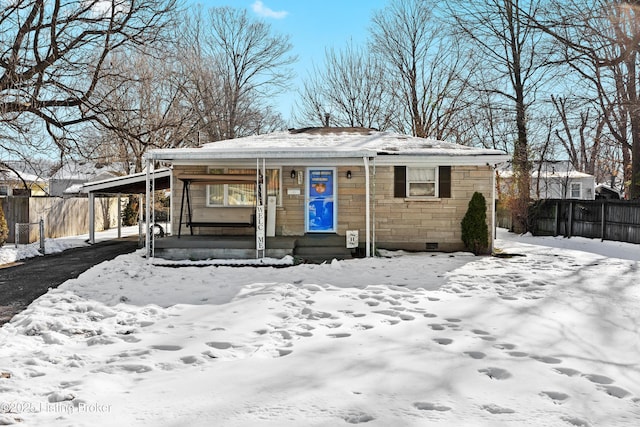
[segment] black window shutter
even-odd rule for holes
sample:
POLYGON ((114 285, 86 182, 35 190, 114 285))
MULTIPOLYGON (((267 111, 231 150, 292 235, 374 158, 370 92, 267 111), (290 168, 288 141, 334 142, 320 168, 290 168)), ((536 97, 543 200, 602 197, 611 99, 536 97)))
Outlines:
POLYGON ((439 166, 439 198, 451 198, 451 166, 439 166))
POLYGON ((406 166, 394 166, 394 197, 398 198, 402 198, 406 197, 406 166))

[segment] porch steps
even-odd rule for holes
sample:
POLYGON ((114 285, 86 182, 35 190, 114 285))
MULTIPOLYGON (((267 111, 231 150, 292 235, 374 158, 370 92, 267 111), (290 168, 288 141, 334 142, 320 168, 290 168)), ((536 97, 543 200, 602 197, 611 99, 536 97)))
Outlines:
POLYGON ((303 237, 297 238, 294 250, 294 256, 302 259, 306 262, 315 263, 329 262, 334 258, 340 260, 349 259, 353 258, 351 249, 346 248, 346 243, 345 236, 340 236, 333 234, 308 234, 303 237))

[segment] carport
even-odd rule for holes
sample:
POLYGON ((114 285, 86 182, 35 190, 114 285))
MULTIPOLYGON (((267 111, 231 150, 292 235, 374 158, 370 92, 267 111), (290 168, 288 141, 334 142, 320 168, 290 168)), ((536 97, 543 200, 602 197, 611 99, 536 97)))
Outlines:
POLYGON ((83 191, 88 194, 89 200, 89 244, 95 244, 95 198, 102 196, 114 196, 118 198, 118 237, 121 237, 122 216, 120 199, 122 195, 137 194, 140 199, 139 224, 140 230, 139 235, 142 236, 142 226, 144 219, 142 210, 143 202, 143 197, 147 194, 147 182, 149 182, 149 187, 150 193, 156 190, 165 190, 171 188, 171 170, 167 168, 163 169, 159 169, 149 174, 145 172, 107 179, 99 181, 87 183, 83 185, 83 191))

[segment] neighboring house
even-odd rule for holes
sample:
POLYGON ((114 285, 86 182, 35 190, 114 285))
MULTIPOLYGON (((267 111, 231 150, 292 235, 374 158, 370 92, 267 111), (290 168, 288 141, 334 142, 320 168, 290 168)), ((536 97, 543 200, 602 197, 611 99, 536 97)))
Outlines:
POLYGON ((439 141, 360 128, 306 128, 211 143, 198 148, 163 149, 150 151, 146 157, 147 165, 162 163, 172 166, 172 232, 173 236, 198 235, 255 235, 256 184, 262 182, 271 205, 267 207, 266 232, 267 240, 281 236, 336 236, 344 241, 356 231, 359 237, 358 244, 363 254, 370 255, 370 248, 452 251, 465 250, 461 238, 461 222, 474 191, 482 193, 487 201, 487 226, 493 230, 493 197, 495 182, 495 166, 509 159, 502 151, 475 148, 439 141))
POLYGON ((69 162, 58 168, 48 179, 50 195, 59 197, 85 195, 82 190, 83 184, 115 177, 117 174, 112 168, 99 164, 84 162, 69 162))
MULTIPOLYGON (((531 176, 530 190, 532 199, 536 200, 541 199, 571 199, 594 200, 596 195, 595 190, 595 176, 576 171, 567 166, 567 162, 546 162, 539 168, 535 164, 531 176)), ((498 198, 500 199, 503 195, 513 193, 513 173, 509 165, 504 169, 498 171, 498 198)))
POLYGON ((32 163, 20 162, 9 162, 11 169, 0 166, 0 196, 16 196, 20 195, 35 196, 49 196, 56 197, 85 195, 82 191, 82 185, 88 182, 111 178, 117 175, 113 168, 88 162, 68 162, 61 166, 49 161, 41 161, 32 163), (25 189, 25 182, 29 188, 25 189))
POLYGON ((40 176, 32 173, 22 171, 17 169, 11 170, 4 168, 0 165, 0 196, 43 196, 47 194, 48 190, 48 184, 46 180, 40 176), (27 187, 25 190, 25 182, 27 187))

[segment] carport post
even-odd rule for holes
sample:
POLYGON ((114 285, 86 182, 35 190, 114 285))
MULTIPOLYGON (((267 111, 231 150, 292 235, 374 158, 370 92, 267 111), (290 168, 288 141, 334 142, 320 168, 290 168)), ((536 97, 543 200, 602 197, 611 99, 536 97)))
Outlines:
POLYGON ((122 237, 122 216, 121 199, 121 195, 119 192, 117 195, 117 200, 118 206, 117 204, 118 218, 118 233, 117 235, 119 239, 122 237))
POLYGON ((151 250, 151 238, 150 234, 151 208, 150 204, 151 202, 150 183, 151 173, 150 175, 151 161, 147 157, 146 166, 146 177, 145 194, 146 198, 145 213, 145 240, 146 256, 149 261, 152 255, 151 250))
POLYGON ((94 245, 95 241, 95 192, 89 192, 89 243, 94 245))

